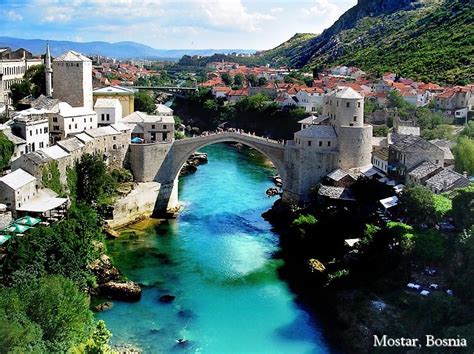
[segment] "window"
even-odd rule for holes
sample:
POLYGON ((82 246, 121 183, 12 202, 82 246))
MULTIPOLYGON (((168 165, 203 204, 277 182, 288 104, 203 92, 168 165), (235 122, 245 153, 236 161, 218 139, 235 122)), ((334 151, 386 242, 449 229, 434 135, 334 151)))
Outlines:
POLYGON ((44 129, 44 133, 48 133, 48 129, 46 126, 44 129))
POLYGON ((167 124, 163 125, 163 129, 167 129, 167 125, 165 125, 167 124))
MULTIPOLYGON (((92 116, 90 119, 90 122, 92 122, 92 116)), ((92 129, 92 128, 91 127, 91 129, 92 129)))
POLYGON ((86 118, 84 118, 84 123, 86 123, 86 118))
POLYGON ((57 130, 55 131, 59 130, 59 126, 55 125, 57 126, 53 126, 53 130, 57 130))
POLYGON ((322 141, 319 141, 319 145, 321 148, 322 144, 322 141))
POLYGON ((152 125, 151 129, 155 129, 155 125, 152 125))
POLYGON ((43 148, 44 147, 44 143, 42 142, 40 142, 39 145, 40 148, 43 148))
POLYGON ((32 136, 32 130, 30 130, 30 136, 32 136))
POLYGON ((165 133, 163 133, 163 140, 167 140, 168 139, 168 135, 165 131, 165 133))
POLYGON ((104 121, 105 119, 105 114, 101 114, 101 120, 104 121))
POLYGON ((346 102, 346 108, 349 108, 350 106, 350 102, 346 102))
POLYGON ((69 125, 69 129, 72 129, 72 125, 70 123, 69 125))
POLYGON ((329 147, 331 146, 331 142, 329 140, 327 143, 328 148, 329 147))
POLYGON ((306 142, 308 143, 308 146, 311 146, 311 141, 306 142))
POLYGON ((353 123, 348 124, 351 126, 353 126, 353 123))
POLYGON ((113 140, 116 140, 116 136, 113 136, 113 140))
POLYGON ((57 122, 58 120, 58 118, 57 117, 53 117, 53 122, 57 122))
POLYGON ((110 114, 106 114, 106 120, 109 121, 110 121, 110 114))
POLYGON ((115 143, 113 146, 113 150, 116 150, 117 149, 117 145, 115 143))
POLYGON ((339 100, 336 101, 336 106, 339 107, 339 100))
POLYGON ((361 102, 358 102, 358 108, 362 107, 361 106, 361 102))
POLYGON ((76 123, 75 125, 75 129, 79 128, 78 127, 76 123))
POLYGON ((357 120, 357 116, 354 116, 353 119, 354 122, 358 121, 357 120))

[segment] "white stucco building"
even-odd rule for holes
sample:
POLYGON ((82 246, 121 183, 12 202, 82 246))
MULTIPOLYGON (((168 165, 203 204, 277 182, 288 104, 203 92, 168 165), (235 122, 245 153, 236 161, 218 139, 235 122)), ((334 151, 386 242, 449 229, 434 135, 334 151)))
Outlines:
POLYGON ((96 112, 91 109, 84 107, 73 107, 65 102, 60 102, 58 105, 58 112, 51 115, 50 124, 51 140, 54 142, 61 140, 72 134, 76 134, 85 130, 97 128, 98 125, 96 112))
POLYGON ((49 118, 47 113, 44 109, 39 110, 32 108, 19 112, 19 114, 14 117, 11 126, 11 130, 13 134, 25 140, 25 148, 23 153, 27 153, 39 149, 45 148, 49 146, 50 139, 49 130, 49 118))
POLYGON ((100 98, 96 100, 94 106, 94 110, 97 114, 98 120, 98 126, 120 123, 122 119, 122 105, 118 99, 112 99, 100 98))

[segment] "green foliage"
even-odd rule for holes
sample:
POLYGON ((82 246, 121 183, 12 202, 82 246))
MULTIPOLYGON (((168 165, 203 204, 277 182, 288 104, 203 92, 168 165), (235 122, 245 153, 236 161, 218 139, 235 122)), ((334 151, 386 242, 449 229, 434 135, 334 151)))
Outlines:
POLYGON ((464 136, 468 137, 472 139, 474 138, 474 121, 469 121, 464 127, 463 131, 461 133, 462 136, 464 136))
POLYGON ((140 91, 135 94, 134 101, 134 106, 136 111, 146 112, 146 113, 150 114, 154 112, 156 108, 155 103, 151 95, 146 91, 140 91))
POLYGON ((377 226, 373 224, 366 224, 364 230, 363 236, 359 242, 360 247, 361 246, 366 246, 372 243, 373 240, 375 235, 381 231, 381 229, 377 226))
POLYGON ((10 89, 11 93, 11 97, 13 104, 13 105, 17 110, 19 107, 19 101, 25 97, 31 94, 31 84, 28 80, 23 80, 19 83, 15 83, 11 85, 10 89))
POLYGON ((442 114, 438 112, 434 112, 426 107, 417 107, 415 111, 416 120, 417 124, 424 133, 425 134, 429 133, 430 130, 434 129, 438 126, 443 123, 444 118, 442 114))
POLYGON ((441 220, 451 211, 452 207, 452 201, 448 198, 442 195, 433 194, 435 195, 433 195, 436 218, 439 220, 441 220))
POLYGON ((405 109, 410 108, 414 108, 411 104, 404 100, 401 94, 396 90, 391 90, 388 95, 388 106, 392 108, 405 109))
POLYGON ((0 170, 4 169, 5 167, 9 166, 10 161, 11 157, 13 154, 15 146, 14 143, 7 139, 7 138, 1 130, 0 133, 0 170))
POLYGON ((66 171, 67 185, 69 198, 70 198, 73 203, 77 200, 77 187, 78 183, 76 167, 74 166, 72 167, 67 167, 66 171))
POLYGON ((455 167, 456 171, 462 173, 466 171, 469 175, 474 175, 474 140, 470 138, 466 137, 460 137, 457 142, 453 149, 453 153, 455 157, 455 167))
POLYGON ((240 73, 234 76, 234 84, 238 86, 242 86, 243 85, 245 81, 245 78, 242 73, 241 75, 240 73))
POLYGON ((399 242, 402 252, 402 254, 407 255, 411 254, 414 247, 414 231, 412 226, 399 222, 392 222, 387 223, 387 229, 391 238, 399 242))
POLYGON ((409 186, 405 188, 400 198, 401 207, 404 209, 404 213, 407 219, 417 223, 429 223, 434 221, 436 213, 435 208, 435 204, 432 192, 427 187, 415 185, 413 186, 409 186))
POLYGON ((112 170, 111 175, 114 181, 116 181, 118 183, 130 182, 133 181, 133 177, 132 173, 128 170, 124 168, 119 168, 112 170))
POLYGON ((259 78, 258 79, 258 86, 265 86, 268 82, 268 81, 265 77, 261 77, 259 78))
POLYGON ((76 194, 77 192, 77 200, 90 205, 104 204, 108 203, 116 191, 117 183, 112 176, 107 170, 107 167, 101 156, 97 155, 86 154, 80 157, 82 158, 76 163, 75 167, 77 176, 76 194))
POLYGON ((61 183, 59 170, 57 161, 51 161, 42 167, 42 183, 44 187, 48 188, 61 195, 63 192, 63 187, 61 183))
POLYGON ((103 239, 99 217, 93 209, 83 204, 78 204, 71 207, 67 219, 50 227, 36 227, 28 232, 28 237, 14 237, 7 245, 8 254, 3 264, 4 282, 9 285, 26 284, 33 280, 49 274, 64 276, 72 280, 81 288, 92 282, 92 276, 86 265, 98 257, 98 251, 94 248, 94 243, 103 239))
POLYGON ((234 82, 232 76, 228 73, 226 72, 222 74, 221 77, 223 81, 226 86, 231 86, 233 83, 234 82))
POLYGON ((81 353, 83 352, 86 354, 107 354, 112 353, 111 349, 109 345, 109 341, 111 337, 111 332, 107 328, 105 323, 103 320, 99 320, 90 339, 86 342, 84 347, 81 353))
POLYGON ((439 261, 445 256, 446 252, 446 246, 445 241, 440 233, 436 230, 433 229, 422 232, 415 233, 414 242, 414 254, 418 257, 424 261, 429 262, 439 261))
POLYGON ((454 136, 454 127, 451 125, 443 124, 439 124, 441 125, 437 125, 434 129, 426 129, 422 131, 422 137, 428 140, 439 139, 445 139, 452 140, 454 136))
POLYGON ((463 190, 458 190, 457 195, 453 198, 452 203, 452 212, 453 218, 457 226, 463 229, 468 229, 474 225, 474 190, 465 189, 463 190))
POLYGON ((176 140, 180 140, 185 138, 185 133, 181 131, 177 131, 175 130, 174 136, 176 140))
POLYGON ((455 290, 464 301, 468 303, 471 307, 474 305, 474 298, 472 295, 472 291, 474 288, 474 228, 471 228, 459 242, 459 253, 462 257, 455 270, 456 275, 454 279, 455 286, 455 290))
POLYGON ((373 136, 378 137, 386 137, 389 132, 389 129, 387 125, 385 125, 375 126, 374 124, 373 129, 373 136))
POLYGON ((252 87, 254 87, 258 85, 258 81, 255 75, 253 74, 248 74, 246 77, 247 80, 252 87))
POLYGON ((30 82, 31 86, 31 92, 34 97, 39 97, 41 94, 46 95, 46 84, 45 69, 45 65, 41 64, 42 65, 35 65, 31 67, 26 71, 24 75, 24 79, 30 82))
POLYGON ((93 317, 89 307, 89 301, 85 294, 79 291, 71 280, 56 276, 45 276, 23 286, 12 288, 0 289, 0 345, 4 352, 46 352, 50 353, 63 352, 85 340, 91 333, 93 322, 93 317))
POLYGON ((310 214, 304 215, 303 214, 298 216, 292 223, 292 227, 295 231, 297 234, 299 238, 303 239, 311 233, 318 221, 317 220, 314 216, 310 214))

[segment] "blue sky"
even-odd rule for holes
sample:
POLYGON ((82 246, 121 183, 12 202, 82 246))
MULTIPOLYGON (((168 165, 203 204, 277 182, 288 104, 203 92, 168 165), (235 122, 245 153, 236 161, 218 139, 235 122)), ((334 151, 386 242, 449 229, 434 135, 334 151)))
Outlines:
POLYGON ((135 41, 160 49, 197 49, 214 48, 267 49, 276 46, 298 32, 320 33, 329 26, 345 11, 356 4, 358 0, 187 0, 4 0, 0 0, 0 35, 24 38, 35 38, 57 40, 92 41, 98 40, 111 42, 126 41, 135 41))

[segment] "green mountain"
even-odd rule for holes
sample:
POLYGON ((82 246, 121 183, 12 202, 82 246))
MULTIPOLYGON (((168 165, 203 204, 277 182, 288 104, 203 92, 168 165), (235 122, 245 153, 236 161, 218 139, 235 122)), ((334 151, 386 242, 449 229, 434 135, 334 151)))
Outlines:
POLYGON ((339 64, 355 66, 372 73, 390 71, 425 81, 433 81, 443 83, 465 83, 474 81, 474 2, 470 0, 359 0, 357 5, 349 10, 319 36, 303 35, 296 35, 288 41, 273 49, 259 53, 259 57, 275 65, 284 63, 296 67, 312 68, 339 64))

